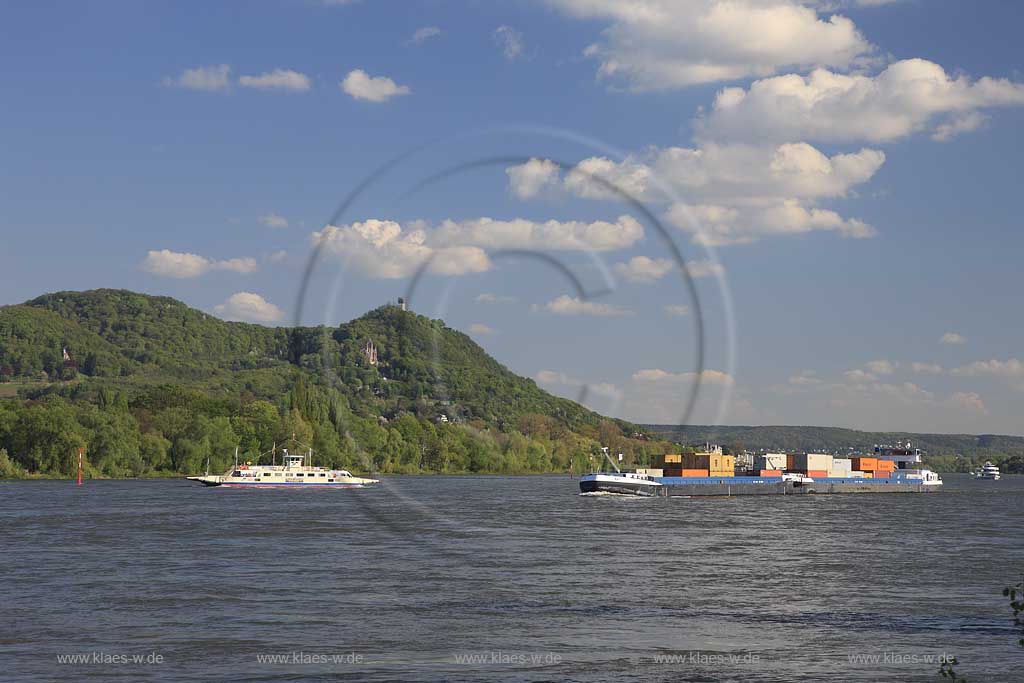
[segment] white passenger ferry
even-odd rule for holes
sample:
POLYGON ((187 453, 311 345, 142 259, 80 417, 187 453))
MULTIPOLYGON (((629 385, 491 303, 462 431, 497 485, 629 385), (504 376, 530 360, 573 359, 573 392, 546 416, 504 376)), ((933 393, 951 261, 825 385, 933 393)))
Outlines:
POLYGON ((989 461, 986 461, 983 466, 977 469, 974 474, 976 479, 1000 480, 1001 474, 998 467, 989 461))
POLYGON ((312 458, 312 449, 308 450, 307 455, 291 454, 285 448, 282 465, 238 464, 236 451, 236 465, 222 475, 212 475, 208 473, 203 476, 187 477, 188 480, 196 481, 208 486, 216 486, 246 488, 358 488, 378 483, 375 479, 356 477, 346 470, 330 469, 313 466, 309 464, 312 458))

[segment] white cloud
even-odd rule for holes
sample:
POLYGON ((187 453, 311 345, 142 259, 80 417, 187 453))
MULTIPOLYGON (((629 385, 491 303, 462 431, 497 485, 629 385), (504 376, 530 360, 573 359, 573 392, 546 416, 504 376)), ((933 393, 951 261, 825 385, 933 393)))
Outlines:
POLYGON ((475 297, 475 302, 480 303, 487 303, 500 304, 515 303, 518 298, 511 296, 498 295, 493 293, 481 293, 475 297))
POLYGON ((524 48, 523 37, 522 33, 511 27, 506 25, 502 25, 495 30, 493 35, 496 43, 499 45, 506 60, 513 61, 521 56, 524 48))
POLYGON ((877 376, 860 369, 854 369, 845 372, 844 375, 848 381, 854 384, 863 384, 877 381, 877 376))
MULTIPOLYGON (((620 199, 610 186, 639 201, 670 202, 673 196, 686 197, 688 203, 671 203, 665 215, 666 220, 693 236, 694 241, 717 245, 748 243, 767 235, 803 234, 815 231, 830 231, 849 238, 867 238, 876 235, 876 229, 857 218, 844 218, 835 211, 815 206, 821 200, 848 196, 858 186, 870 180, 886 160, 882 151, 867 149, 828 156, 806 142, 768 146, 704 144, 694 148, 679 147, 655 148, 617 162, 600 156, 582 160, 560 180, 562 190, 587 199, 620 199)), ((544 186, 556 184, 557 169, 546 166, 543 175, 544 186)), ((515 172, 528 174, 524 165, 515 168, 515 172)), ((530 161, 535 170, 542 167, 530 161)), ((538 172, 528 175, 536 180, 538 172)))
POLYGON ((786 67, 826 66, 848 68, 873 49, 849 19, 838 15, 820 16, 816 9, 796 0, 733 0, 729 2, 714 0, 547 0, 551 4, 580 19, 603 19, 612 23, 603 33, 603 40, 588 47, 583 54, 599 61, 598 76, 637 91, 671 89, 697 84, 771 75, 786 67))
POLYGON ((308 91, 311 87, 311 79, 304 74, 293 70, 281 68, 255 76, 242 75, 239 79, 239 84, 243 87, 265 90, 283 90, 299 92, 308 91))
POLYGON ((969 412, 984 415, 988 414, 988 410, 979 394, 972 392, 956 392, 949 397, 948 402, 955 407, 961 408, 969 412))
POLYGON ((284 217, 278 214, 272 212, 267 214, 259 216, 257 220, 262 224, 268 227, 277 228, 287 228, 289 224, 288 220, 284 217))
POLYGON ((257 294, 249 292, 238 292, 230 297, 223 303, 214 307, 214 311, 220 316, 228 320, 265 323, 281 321, 285 316, 284 311, 257 294))
POLYGON ((671 304, 664 306, 664 309, 666 314, 672 317, 682 317, 688 315, 690 312, 690 307, 685 305, 671 304))
POLYGON ((492 266, 485 249, 517 249, 583 251, 607 251, 629 247, 643 237, 643 227, 629 216, 622 216, 614 223, 596 221, 591 223, 548 221, 539 223, 523 219, 503 221, 485 217, 462 221, 445 220, 434 229, 419 221, 403 226, 397 222, 373 219, 344 226, 328 226, 312 235, 314 244, 323 246, 327 253, 347 258, 350 265, 367 275, 379 278, 405 278, 429 261, 431 273, 446 275, 457 275, 487 271, 492 266))
POLYGON ((871 361, 865 364, 865 368, 870 372, 876 375, 889 375, 893 374, 898 366, 898 363, 882 359, 871 361))
POLYGON ((979 110, 992 107, 1024 105, 1024 84, 986 77, 973 81, 966 76, 952 77, 939 65, 923 59, 909 59, 893 63, 876 76, 837 73, 824 69, 816 69, 806 76, 791 74, 755 81, 749 88, 731 87, 719 91, 709 114, 697 120, 698 138, 730 141, 785 142, 886 142, 896 140, 928 129, 936 118, 946 116, 933 135, 941 140, 978 128, 986 120, 979 110))
POLYGON ((607 251, 628 248, 643 238, 644 232, 641 224, 628 215, 622 215, 613 223, 605 221, 584 222, 578 221, 555 221, 536 222, 525 219, 497 220, 487 217, 461 221, 445 220, 436 229, 433 239, 439 244, 454 245, 470 245, 498 249, 530 249, 568 251, 607 251))
POLYGON ((821 385, 822 380, 808 373, 803 373, 788 378, 787 383, 792 386, 804 387, 821 385))
POLYGON ((432 38, 440 36, 443 32, 439 27, 433 26, 424 26, 415 31, 412 37, 411 42, 415 44, 420 45, 432 38))
POLYGON ((528 162, 505 169, 509 179, 510 189, 514 195, 521 199, 528 199, 536 196, 547 188, 556 187, 559 181, 560 167, 555 162, 545 159, 531 158, 528 162))
POLYGON ((654 259, 644 256, 632 257, 628 262, 615 264, 612 269, 622 277, 630 282, 647 283, 653 283, 672 271, 676 263, 671 259, 654 259))
POLYGON ((348 73, 346 77, 339 85, 343 91, 358 100, 380 103, 385 102, 395 97, 409 95, 411 91, 409 87, 397 84, 390 78, 382 76, 372 77, 361 69, 354 69, 348 73))
POLYGON ((537 383, 551 385, 579 386, 582 382, 562 372, 554 371, 545 369, 538 372, 534 378, 537 383))
POLYGON ((328 253, 345 259, 348 265, 372 278, 391 279, 408 277, 429 262, 429 272, 441 275, 457 275, 487 271, 491 265, 486 253, 478 247, 464 246, 437 249, 427 244, 427 230, 417 227, 405 229, 397 222, 372 219, 343 226, 327 226, 322 230, 313 234, 313 242, 328 253))
POLYGON ((543 305, 534 305, 531 310, 538 311, 544 311, 559 315, 583 315, 603 317, 613 317, 634 315, 632 311, 609 304, 587 301, 567 295, 563 295, 543 305))
MULTIPOLYGON (((643 369, 636 372, 632 375, 632 380, 637 382, 674 383, 692 383, 699 376, 694 372, 673 373, 657 368, 652 369, 643 369)), ((718 370, 706 369, 700 373, 700 383, 712 386, 732 386, 735 382, 734 378, 727 373, 718 370)))
POLYGON ((472 323, 469 328, 470 332, 477 334, 484 334, 486 335, 493 334, 497 331, 493 328, 481 323, 472 323))
POLYGON ((994 359, 986 361, 976 361, 968 365, 956 368, 951 371, 954 375, 971 377, 990 376, 1006 379, 1016 379, 1024 377, 1024 362, 1013 357, 1005 361, 994 359))
POLYGON ((284 250, 280 250, 274 252, 269 255, 267 259, 270 263, 274 264, 278 264, 282 263, 287 260, 288 256, 288 252, 284 250))
POLYGON ((975 111, 959 114, 946 121, 939 124, 932 135, 933 140, 941 142, 946 142, 961 134, 975 131, 987 124, 990 119, 988 115, 975 111))
POLYGON ((940 343, 946 345, 961 345, 966 344, 966 338, 957 332, 945 332, 940 339, 940 343))
POLYGON ((922 362, 914 362, 910 365, 912 372, 917 374, 934 375, 938 375, 943 373, 943 368, 941 365, 922 362))
POLYGON ((212 92, 223 92, 228 90, 230 86, 230 77, 231 67, 225 63, 220 65, 202 66, 190 69, 185 69, 179 77, 166 77, 163 81, 164 86, 175 87, 192 90, 212 92))
POLYGON ((152 250, 148 252, 140 267, 145 271, 155 275, 182 279, 195 278, 212 271, 226 271, 244 274, 252 273, 258 271, 258 264, 254 258, 238 258, 223 260, 213 260, 196 254, 176 252, 165 250, 152 250))

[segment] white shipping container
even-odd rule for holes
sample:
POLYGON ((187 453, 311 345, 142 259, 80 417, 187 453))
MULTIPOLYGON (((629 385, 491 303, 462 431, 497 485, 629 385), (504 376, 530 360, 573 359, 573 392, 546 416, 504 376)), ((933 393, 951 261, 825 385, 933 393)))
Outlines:
POLYGON ((833 457, 829 454, 820 454, 809 453, 805 454, 798 454, 794 456, 794 469, 799 470, 827 471, 831 469, 833 457))
POLYGON ((656 477, 664 477, 664 470, 657 468, 638 468, 636 471, 637 474, 646 475, 656 477))
POLYGON ((787 455, 784 453, 768 453, 766 454, 760 454, 755 456, 753 469, 762 470, 785 470, 787 467, 787 455))
POLYGON ((830 477, 849 477, 852 470, 852 464, 851 459, 833 458, 832 462, 832 466, 828 471, 830 477))

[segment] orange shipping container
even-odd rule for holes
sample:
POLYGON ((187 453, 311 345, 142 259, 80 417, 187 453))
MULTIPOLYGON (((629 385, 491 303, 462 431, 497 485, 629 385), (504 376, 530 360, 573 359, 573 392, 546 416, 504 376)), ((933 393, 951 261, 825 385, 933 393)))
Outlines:
POLYGON ((895 462, 891 460, 882 459, 878 459, 877 466, 877 471, 893 472, 895 469, 895 462))
POLYGON ((879 470, 875 470, 872 474, 873 474, 873 478, 889 478, 891 472, 879 470))
POLYGON ((806 470, 806 475, 813 478, 824 478, 828 476, 827 470, 806 470))
POLYGON ((787 470, 794 470, 794 455, 788 453, 786 457, 787 465, 787 470))
POLYGON ((860 458, 852 458, 851 466, 851 470, 872 471, 878 469, 878 458, 870 458, 862 457, 860 458))
POLYGON ((683 469, 679 476, 686 477, 709 477, 709 470, 703 469, 683 469))
POLYGON ((758 472, 758 476, 782 476, 782 470, 761 470, 758 472))

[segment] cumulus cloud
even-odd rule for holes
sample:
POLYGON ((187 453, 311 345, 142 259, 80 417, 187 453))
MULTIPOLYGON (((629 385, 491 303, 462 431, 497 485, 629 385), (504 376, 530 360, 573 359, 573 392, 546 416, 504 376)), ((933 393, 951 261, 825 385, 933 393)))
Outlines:
POLYGON ((496 330, 484 324, 480 323, 472 323, 469 328, 470 332, 477 334, 494 334, 496 330))
POLYGON ((278 69, 254 76, 244 75, 239 78, 239 84, 244 87, 262 90, 280 90, 300 92, 308 91, 311 87, 311 81, 309 77, 299 72, 289 69, 278 69))
POLYGON ((175 87, 191 90, 213 92, 224 92, 230 88, 230 77, 231 67, 225 63, 220 65, 202 66, 190 69, 185 69, 178 77, 166 77, 163 81, 164 86, 175 87))
POLYGON ((865 368, 870 372, 876 375, 889 375, 893 374, 898 366, 898 363, 882 359, 871 361, 865 364, 865 368))
POLYGON ((943 368, 941 365, 922 362, 913 362, 911 365, 911 371, 917 374, 934 375, 938 375, 943 373, 943 368))
POLYGON ((968 365, 956 368, 951 371, 954 375, 971 377, 990 376, 1008 379, 1018 379, 1024 377, 1024 362, 1015 358, 1011 358, 1004 361, 993 359, 986 361, 976 361, 968 365))
POLYGON ((676 263, 671 259, 654 259, 644 256, 632 257, 628 262, 615 264, 612 270, 628 281, 642 283, 653 283, 672 271, 676 263))
POLYGON ((604 317, 616 317, 633 315, 633 311, 609 304, 583 300, 579 298, 563 295, 545 304, 532 306, 532 310, 548 312, 553 314, 575 316, 582 315, 604 317))
POLYGON ((855 369, 844 372, 844 375, 848 382, 855 384, 863 384, 877 381, 877 376, 860 369, 855 369))
POLYGON ((268 262, 274 264, 278 264, 282 263, 286 261, 288 257, 288 252, 284 250, 280 250, 272 253, 267 257, 268 262))
POLYGON ((438 249, 427 244, 428 237, 426 229, 415 227, 405 229, 397 222, 372 219, 343 226, 327 226, 322 230, 313 234, 313 243, 328 253, 345 259, 347 264, 363 274, 373 278, 392 279, 408 277, 428 263, 430 272, 442 275, 458 275, 487 271, 491 262, 482 248, 465 246, 438 249))
POLYGON ((956 332, 945 332, 940 339, 940 343, 946 345, 962 345, 966 343, 966 338, 962 335, 956 332))
POLYGON ((155 275, 183 279, 195 278, 212 271, 225 271, 246 274, 258 271, 258 264, 254 258, 236 258, 224 260, 214 260, 196 254, 177 252, 165 250, 150 250, 140 266, 142 270, 155 275))
POLYGON ((433 229, 423 222, 414 222, 404 226, 396 222, 374 219, 343 226, 328 226, 313 235, 313 244, 322 246, 327 253, 346 258, 351 266, 372 277, 385 278, 407 277, 429 262, 429 272, 445 275, 458 275, 488 271, 492 265, 485 250, 508 249, 579 251, 610 251, 631 246, 643 237, 643 226, 629 216, 621 216, 615 223, 596 221, 588 223, 573 221, 534 222, 525 219, 497 220, 486 217, 462 221, 446 220, 433 229))
POLYGON ((214 311, 220 316, 228 320, 263 323, 280 322, 285 316, 284 311, 257 294, 249 292, 238 292, 230 297, 223 303, 214 307, 214 311))
POLYGON ((278 214, 272 212, 267 214, 259 216, 257 220, 262 224, 268 227, 277 228, 287 228, 289 224, 288 220, 284 217, 278 214))
POLYGON ((941 141, 978 128, 986 119, 979 110, 994 107, 1024 105, 1024 84, 986 77, 973 81, 966 76, 952 77, 938 64, 922 59, 909 59, 892 63, 877 75, 843 74, 818 68, 806 76, 791 74, 755 81, 749 88, 731 87, 719 91, 709 113, 697 121, 698 137, 733 141, 818 142, 889 142, 929 129, 936 119, 942 119, 933 136, 941 141))
POLYGON ((501 49, 506 60, 511 61, 518 59, 523 53, 524 45, 522 33, 511 27, 506 25, 502 25, 495 30, 493 35, 495 41, 501 49))
POLYGON ((547 0, 550 4, 577 18, 609 21, 601 41, 588 47, 583 54, 598 61, 598 74, 600 78, 636 91, 673 89, 697 84, 771 75, 786 67, 826 66, 844 69, 874 50, 850 19, 837 15, 820 16, 817 9, 797 0, 735 0, 728 2, 713 0, 547 0))
POLYGON ((973 392, 956 392, 949 397, 948 402, 952 405, 972 413, 983 415, 987 415, 989 412, 980 395, 973 392))
POLYGON ((517 302, 517 298, 512 296, 508 296, 485 292, 480 294, 475 297, 475 302, 480 303, 502 304, 513 303, 517 302))
MULTIPOLYGON (((657 368, 652 369, 643 369, 636 372, 632 375, 632 380, 637 382, 654 383, 692 383, 699 375, 693 372, 674 373, 657 368)), ((705 369, 700 374, 700 383, 712 386, 732 386, 735 382, 733 377, 727 373, 712 369, 705 369)))
POLYGON ((883 151, 868 149, 829 156, 807 143, 786 143, 774 146, 704 143, 695 148, 679 147, 658 148, 617 161, 602 157, 585 158, 564 175, 552 164, 543 166, 536 160, 508 169, 513 194, 531 197, 534 188, 553 186, 578 197, 599 200, 621 199, 619 192, 639 201, 670 203, 663 217, 681 230, 692 234, 694 241, 715 245, 749 243, 767 235, 801 234, 827 230, 849 238, 868 238, 877 234, 874 227, 856 218, 844 218, 835 211, 815 206, 821 200, 848 196, 856 187, 870 180, 886 160, 883 151), (533 183, 517 182, 513 178, 529 178, 533 183), (686 198, 686 202, 672 200, 673 196, 686 198))
POLYGON ((664 306, 664 310, 667 315, 673 317, 682 317, 688 315, 690 312, 690 307, 686 305, 672 304, 664 306))
POLYGON ((559 179, 560 169, 559 165, 552 161, 538 158, 531 158, 527 163, 507 168, 506 173, 509 179, 509 188, 514 195, 521 199, 529 199, 540 194, 547 188, 557 187, 559 179))
POLYGON ((432 38, 440 36, 443 32, 439 27, 433 26, 425 26, 416 30, 411 38, 411 42, 417 45, 420 45, 432 38))
POLYGON ((348 73, 346 77, 339 85, 343 91, 358 100, 380 103, 385 102, 395 97, 411 94, 411 89, 404 85, 399 85, 392 79, 384 76, 372 77, 361 69, 354 69, 348 73))
POLYGON ((622 215, 614 223, 606 221, 583 222, 579 221, 555 221, 536 222, 525 219, 499 220, 486 217, 461 221, 445 220, 437 227, 433 239, 440 244, 469 245, 499 249, 529 249, 571 251, 610 251, 630 247, 644 236, 643 226, 629 215, 622 215))

